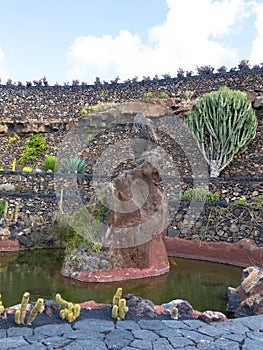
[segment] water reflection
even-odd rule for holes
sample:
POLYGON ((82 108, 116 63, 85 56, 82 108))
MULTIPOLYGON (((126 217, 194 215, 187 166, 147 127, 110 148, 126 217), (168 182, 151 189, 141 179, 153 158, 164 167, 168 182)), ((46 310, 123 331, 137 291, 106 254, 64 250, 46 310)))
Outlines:
POLYGON ((177 298, 186 299, 192 304, 194 308, 203 311, 209 309, 225 312, 227 287, 239 285, 242 272, 242 268, 219 264, 178 258, 170 259, 171 268, 169 273, 158 277, 110 283, 85 283, 62 277, 59 272, 62 265, 63 257, 63 251, 55 250, 45 251, 22 252, 7 256, 9 253, 1 253, 0 258, 0 290, 2 297, 5 306, 11 306, 20 302, 22 294, 26 291, 31 292, 31 300, 35 300, 39 297, 50 299, 54 298, 56 293, 61 293, 64 298, 76 302, 81 302, 89 300, 94 300, 98 302, 110 303, 116 288, 120 286, 123 288, 124 295, 130 293, 152 300, 156 304, 161 304, 177 298))

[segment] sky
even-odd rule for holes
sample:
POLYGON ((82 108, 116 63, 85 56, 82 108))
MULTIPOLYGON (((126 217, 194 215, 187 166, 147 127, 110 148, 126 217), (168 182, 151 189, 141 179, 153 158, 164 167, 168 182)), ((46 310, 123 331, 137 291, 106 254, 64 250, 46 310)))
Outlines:
POLYGON ((37 80, 46 77, 50 85, 71 83, 74 78, 92 84, 97 76, 106 81, 114 80, 118 75, 121 82, 136 76, 140 79, 144 76, 161 76, 168 73, 175 78, 179 68, 196 73, 196 66, 210 65, 216 69, 223 65, 229 69, 237 66, 242 59, 248 59, 251 65, 263 63, 263 0, 59 0, 0 0, 0 78, 3 85, 9 77, 14 82, 23 82, 37 80))

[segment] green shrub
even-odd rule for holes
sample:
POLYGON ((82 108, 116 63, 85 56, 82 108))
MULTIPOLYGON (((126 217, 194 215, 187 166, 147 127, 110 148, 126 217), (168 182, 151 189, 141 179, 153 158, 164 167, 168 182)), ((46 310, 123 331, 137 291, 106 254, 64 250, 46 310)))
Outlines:
POLYGON ((255 137, 258 123, 256 116, 251 103, 246 94, 240 91, 231 90, 226 87, 222 87, 218 90, 204 95, 197 101, 194 109, 190 111, 188 116, 185 121, 187 126, 190 128, 197 141, 199 147, 206 161, 210 167, 210 177, 218 177, 220 173, 232 160, 235 154, 246 147, 251 140, 255 137))
POLYGON ((165 92, 163 91, 159 93, 159 97, 160 99, 164 99, 169 98, 169 95, 165 92))
POLYGON ((217 192, 211 192, 208 190, 200 188, 188 188, 184 193, 179 196, 181 200, 190 201, 194 201, 211 202, 215 202, 219 201, 219 193, 217 192))
POLYGON ((72 158, 66 159, 64 159, 59 166, 59 169, 57 169, 63 173, 73 173, 80 174, 84 173, 85 169, 87 168, 87 164, 86 161, 80 158, 76 157, 72 158))
POLYGON ((42 166, 45 171, 52 170, 54 172, 56 168, 57 164, 57 157, 55 156, 47 156, 43 162, 42 166))
POLYGON ((46 141, 43 135, 41 134, 32 134, 31 138, 27 141, 24 147, 24 150, 20 157, 19 161, 21 165, 25 165, 27 161, 35 162, 37 161, 39 156, 45 153, 46 149, 47 151, 46 141))
POLYGON ((147 99, 150 98, 154 98, 154 94, 152 92, 148 92, 144 94, 143 97, 143 98, 147 99))
POLYGON ((114 104, 106 103, 101 103, 91 106, 86 106, 82 109, 81 113, 84 115, 89 115, 87 114, 98 112, 102 112, 114 106, 114 104))
POLYGON ((3 216, 6 204, 6 201, 4 200, 0 200, 0 220, 3 216))

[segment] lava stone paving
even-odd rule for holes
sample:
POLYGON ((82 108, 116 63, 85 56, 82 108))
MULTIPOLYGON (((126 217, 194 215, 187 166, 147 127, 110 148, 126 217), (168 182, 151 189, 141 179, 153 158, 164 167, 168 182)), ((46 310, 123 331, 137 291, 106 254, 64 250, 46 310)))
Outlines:
POLYGON ((78 320, 71 324, 66 323, 52 324, 48 324, 31 328, 26 326, 22 327, 11 327, 7 329, 0 329, 0 350, 14 349, 25 350, 49 350, 53 349, 74 350, 136 350, 170 350, 174 349, 183 350, 192 350, 197 349, 206 350, 223 350, 227 349, 236 350, 259 350, 263 349, 263 315, 255 316, 242 318, 208 324, 198 320, 185 320, 181 321, 171 320, 142 319, 118 321, 90 318, 78 320))

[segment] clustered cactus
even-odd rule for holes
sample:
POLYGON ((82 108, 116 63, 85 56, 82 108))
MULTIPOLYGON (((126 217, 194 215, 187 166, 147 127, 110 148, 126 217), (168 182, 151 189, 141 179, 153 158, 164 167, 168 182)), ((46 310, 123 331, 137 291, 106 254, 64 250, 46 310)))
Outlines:
POLYGON ((79 317, 81 308, 79 304, 74 304, 63 299, 59 293, 57 293, 56 296, 56 302, 59 306, 63 306, 65 308, 60 311, 60 317, 62 320, 66 320, 71 323, 72 322, 74 321, 79 317))
POLYGON ((112 310, 112 318, 118 320, 124 320, 125 318, 125 316, 129 309, 126 305, 126 299, 124 298, 122 298, 122 288, 118 288, 116 291, 116 292, 113 297, 113 300, 112 305, 113 303, 112 310))
POLYGON ((206 161, 210 167, 210 177, 218 177, 220 173, 232 160, 234 155, 238 153, 240 149, 245 148, 248 144, 255 136, 258 123, 256 116, 251 103, 246 94, 240 91, 231 90, 226 87, 222 87, 217 91, 213 91, 202 96, 196 103, 196 108, 191 111, 185 121, 187 126, 189 127, 197 140, 198 145, 206 161))

